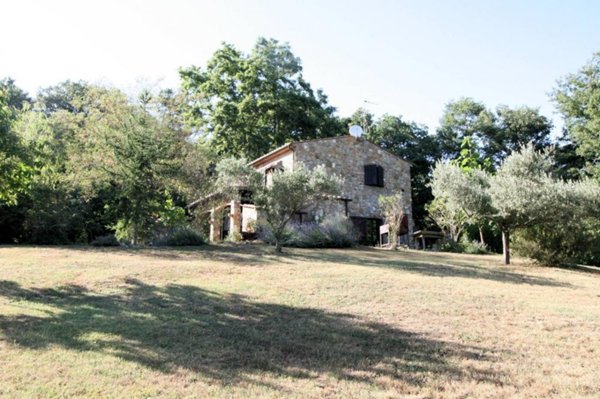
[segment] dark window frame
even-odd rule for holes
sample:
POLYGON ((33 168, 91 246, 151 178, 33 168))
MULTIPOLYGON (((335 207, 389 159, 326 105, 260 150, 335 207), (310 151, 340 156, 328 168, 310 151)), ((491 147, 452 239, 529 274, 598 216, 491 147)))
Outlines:
POLYGON ((369 186, 384 187, 384 170, 382 166, 375 164, 365 164, 364 167, 364 184, 369 186))

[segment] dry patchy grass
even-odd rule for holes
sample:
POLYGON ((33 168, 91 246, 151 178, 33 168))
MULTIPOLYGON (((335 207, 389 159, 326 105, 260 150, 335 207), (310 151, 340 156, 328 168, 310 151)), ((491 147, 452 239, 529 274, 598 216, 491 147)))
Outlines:
POLYGON ((582 271, 545 268, 519 263, 510 267, 501 266, 499 257, 357 249, 353 250, 291 250, 279 257, 261 245, 203 247, 198 249, 114 249, 30 247, 0 247, 0 397, 185 397, 410 398, 507 397, 599 397, 600 387, 600 275, 582 271))

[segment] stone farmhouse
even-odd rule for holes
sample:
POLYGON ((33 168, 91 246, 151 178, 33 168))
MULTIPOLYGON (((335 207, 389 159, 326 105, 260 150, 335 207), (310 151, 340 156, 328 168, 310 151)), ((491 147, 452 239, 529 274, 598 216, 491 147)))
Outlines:
MULTIPOLYGON (((400 234, 401 242, 408 243, 413 230, 411 195, 411 163, 385 150, 363 138, 348 135, 336 137, 289 143, 282 146, 252 161, 250 165, 264 175, 266 185, 277 170, 292 170, 300 164, 309 169, 320 165, 345 179, 341 195, 334 198, 325 198, 304 212, 297 214, 295 218, 296 222, 319 221, 327 215, 337 214, 347 216, 352 220, 360 235, 361 243, 374 246, 379 240, 379 228, 385 221, 378 205, 378 196, 402 193, 407 212, 400 234)), ((228 235, 230 231, 237 231, 245 235, 251 233, 260 213, 243 192, 240 198, 211 210, 210 231, 210 241, 219 241, 228 235)))

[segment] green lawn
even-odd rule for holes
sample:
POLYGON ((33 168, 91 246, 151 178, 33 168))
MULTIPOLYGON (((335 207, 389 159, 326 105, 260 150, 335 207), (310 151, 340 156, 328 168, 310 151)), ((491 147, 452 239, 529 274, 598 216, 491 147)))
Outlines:
POLYGON ((70 247, 0 247, 0 397, 108 397, 112 398, 181 397, 413 398, 518 397, 600 397, 600 273, 546 268, 520 263, 509 267, 501 266, 500 257, 372 250, 287 250, 283 256, 273 255, 270 248, 254 245, 186 249, 101 249, 70 247))

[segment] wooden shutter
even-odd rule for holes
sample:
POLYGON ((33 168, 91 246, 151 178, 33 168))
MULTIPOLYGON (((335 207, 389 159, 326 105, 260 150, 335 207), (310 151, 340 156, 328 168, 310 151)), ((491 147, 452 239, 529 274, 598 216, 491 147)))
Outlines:
POLYGON ((377 167, 376 165, 365 165, 364 168, 364 184, 367 185, 376 185, 378 184, 377 167))
POLYGON ((377 166, 377 185, 381 187, 385 186, 384 185, 384 171, 383 167, 379 166, 377 166))

